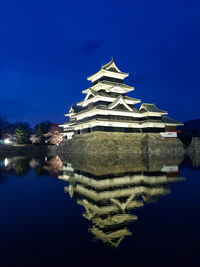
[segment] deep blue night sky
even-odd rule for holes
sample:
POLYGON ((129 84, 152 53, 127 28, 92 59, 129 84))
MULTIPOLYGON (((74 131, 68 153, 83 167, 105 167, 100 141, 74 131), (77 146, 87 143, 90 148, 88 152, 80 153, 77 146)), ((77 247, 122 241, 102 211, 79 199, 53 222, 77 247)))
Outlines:
POLYGON ((65 121, 64 115, 68 110, 71 104, 75 104, 83 99, 82 90, 88 88, 90 84, 86 78, 98 70, 102 64, 106 63, 113 57, 117 65, 122 71, 130 73, 130 77, 125 80, 127 84, 135 86, 135 91, 129 95, 140 99, 144 102, 155 103, 158 107, 169 111, 169 116, 178 120, 183 121, 190 119, 200 118, 199 102, 200 98, 199 74, 200 68, 200 1, 196 0, 185 1, 171 0, 94 1, 40 0, 36 1, 26 0, 15 1, 7 0, 0 0, 0 115, 5 116, 10 122, 25 121, 33 124, 46 120, 54 121, 59 123, 65 121))

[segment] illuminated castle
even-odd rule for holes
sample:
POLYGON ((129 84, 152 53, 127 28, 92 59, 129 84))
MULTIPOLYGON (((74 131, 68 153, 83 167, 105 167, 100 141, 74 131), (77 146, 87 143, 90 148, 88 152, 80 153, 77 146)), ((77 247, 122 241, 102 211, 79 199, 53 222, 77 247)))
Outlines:
POLYGON ((126 94, 134 90, 134 87, 129 86, 124 83, 124 79, 130 75, 120 71, 113 60, 102 66, 98 72, 87 78, 92 84, 88 89, 81 91, 86 95, 85 99, 77 104, 77 106, 71 106, 68 114, 64 114, 69 117, 69 121, 61 125, 64 131, 63 135, 65 139, 70 139, 74 136, 81 134, 99 131, 106 132, 145 133, 160 133, 164 137, 177 137, 177 133, 176 126, 183 124, 170 118, 166 117, 168 112, 160 109, 153 104, 146 103, 142 103, 139 109, 135 109, 135 104, 141 103, 141 100, 129 97, 126 94))

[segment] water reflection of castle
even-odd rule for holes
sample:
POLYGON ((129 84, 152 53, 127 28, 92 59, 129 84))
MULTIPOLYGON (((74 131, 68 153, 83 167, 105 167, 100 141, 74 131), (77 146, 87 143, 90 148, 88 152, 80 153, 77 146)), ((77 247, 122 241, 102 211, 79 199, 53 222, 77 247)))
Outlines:
POLYGON ((96 159, 92 158, 91 162, 83 156, 82 159, 71 160, 72 164, 63 159, 63 173, 59 177, 70 184, 64 189, 72 197, 77 196, 77 203, 83 206, 85 209, 83 216, 90 221, 93 225, 88 229, 96 238, 101 240, 105 243, 116 248, 125 237, 132 234, 127 227, 127 223, 137 220, 137 215, 131 214, 131 210, 142 207, 145 203, 158 200, 159 197, 170 193, 169 184, 184 180, 184 178, 178 177, 178 165, 180 159, 175 160, 173 166, 169 160, 153 159, 144 159, 143 157, 135 159, 129 157, 127 162, 127 157, 123 158, 119 158, 110 160, 106 159, 96 159), (93 167, 89 163, 93 163, 93 167))
POLYGON ((178 166, 183 158, 172 157, 167 159, 160 156, 158 158, 152 157, 147 154, 142 155, 122 154, 118 154, 114 156, 109 154, 99 155, 70 154, 70 155, 51 157, 29 159, 22 157, 4 159, 4 169, 12 174, 19 176, 26 175, 32 167, 36 175, 41 176, 48 174, 53 177, 57 177, 60 169, 62 168, 62 175, 58 177, 69 183, 65 190, 71 197, 77 196, 77 203, 85 208, 83 216, 91 222, 91 226, 89 230, 96 238, 101 240, 105 243, 117 248, 121 241, 127 236, 132 234, 127 227, 128 223, 137 220, 137 216, 131 213, 134 209, 143 207, 145 203, 157 201, 159 197, 170 193, 169 184, 184 180, 178 176, 178 166))

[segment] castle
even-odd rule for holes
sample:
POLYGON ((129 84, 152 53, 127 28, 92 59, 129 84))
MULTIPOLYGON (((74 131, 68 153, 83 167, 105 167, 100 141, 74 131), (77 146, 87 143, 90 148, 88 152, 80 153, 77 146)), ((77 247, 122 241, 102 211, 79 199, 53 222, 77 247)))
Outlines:
POLYGON ((160 109, 154 104, 146 103, 142 103, 140 99, 131 98, 126 94, 134 90, 134 87, 124 84, 124 79, 130 75, 121 71, 120 71, 112 59, 109 63, 103 65, 99 71, 87 78, 92 83, 90 87, 82 91, 86 96, 83 101, 77 103, 77 106, 71 106, 69 113, 64 115, 69 117, 69 121, 61 125, 63 128, 63 133, 64 139, 71 139, 75 136, 93 132, 112 132, 135 133, 159 133, 164 137, 177 137, 177 126, 182 125, 182 123, 170 118, 166 116, 168 112, 160 109), (139 109, 135 108, 135 104, 137 104, 141 102, 139 109))

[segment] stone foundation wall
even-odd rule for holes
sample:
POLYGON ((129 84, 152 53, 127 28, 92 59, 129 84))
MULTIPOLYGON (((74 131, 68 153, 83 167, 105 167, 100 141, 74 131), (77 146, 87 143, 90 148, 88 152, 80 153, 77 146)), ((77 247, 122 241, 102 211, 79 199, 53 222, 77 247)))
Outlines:
POLYGON ((188 149, 187 148, 187 153, 191 159, 194 166, 200 166, 200 138, 198 137, 193 137, 190 145, 188 149))
POLYGON ((200 138, 198 137, 193 137, 191 143, 189 147, 188 152, 193 153, 200 153, 200 138))
POLYGON ((183 144, 180 140, 180 139, 173 137, 163 137, 159 134, 149 133, 147 133, 144 140, 144 152, 152 154, 162 154, 169 153, 174 155, 179 154, 183 154, 184 152, 183 144))
MULTIPOLYGON (((177 138, 164 138, 158 133, 115 133, 96 132, 77 136, 70 140, 66 140, 62 142, 59 146, 33 145, 16 146, 6 145, 0 145, 0 156, 2 157, 23 155, 28 157, 48 155, 53 156, 59 154, 73 153, 77 154, 104 154, 113 153, 117 154, 121 153, 142 154, 151 154, 155 155, 166 154, 166 156, 171 155, 183 155, 185 151, 184 151, 182 142, 177 138)), ((198 154, 200 158, 200 138, 198 138, 193 140, 189 149, 188 153, 194 155, 198 154)))
POLYGON ((81 153, 85 154, 108 153, 135 153, 140 154, 147 153, 158 154, 162 153, 173 154, 184 154, 183 143, 177 138, 164 138, 158 133, 111 133, 99 132, 95 132, 91 133, 77 136, 70 140, 66 140, 62 142, 60 146, 54 148, 55 152, 68 153, 81 153))

